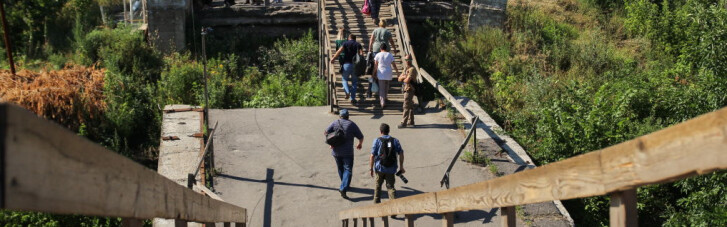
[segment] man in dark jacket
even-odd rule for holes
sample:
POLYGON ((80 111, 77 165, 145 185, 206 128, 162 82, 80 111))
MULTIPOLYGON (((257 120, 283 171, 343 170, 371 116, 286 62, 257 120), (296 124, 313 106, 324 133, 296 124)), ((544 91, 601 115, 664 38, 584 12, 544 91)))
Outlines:
POLYGON ((352 169, 354 162, 353 148, 354 138, 358 139, 358 143, 356 149, 361 150, 364 136, 357 125, 352 121, 349 120, 349 113, 347 109, 341 109, 339 112, 340 118, 329 125, 325 130, 324 135, 335 131, 339 126, 343 129, 345 136, 345 143, 339 146, 332 147, 332 155, 336 162, 341 183, 339 190, 340 193, 343 198, 348 199, 346 192, 349 190, 352 177, 352 169))

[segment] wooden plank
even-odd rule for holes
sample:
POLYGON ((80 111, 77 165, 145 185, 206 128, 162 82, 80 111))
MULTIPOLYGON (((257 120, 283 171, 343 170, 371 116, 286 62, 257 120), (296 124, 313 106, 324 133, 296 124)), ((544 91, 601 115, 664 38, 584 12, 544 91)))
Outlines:
POLYGON ((408 227, 414 227, 414 221, 415 221, 413 217, 413 215, 405 215, 405 225, 403 226, 408 227))
POLYGON ((363 206, 338 212, 341 219, 359 217, 377 217, 400 214, 440 213, 511 206, 559 200, 597 196, 650 184, 665 183, 695 175, 705 174, 719 170, 727 169, 727 133, 727 107, 668 128, 609 147, 536 168, 494 179, 437 192, 425 193, 371 205, 363 206))
POLYGON ((511 206, 507 207, 502 207, 501 210, 502 225, 501 226, 511 227, 515 227, 516 225, 516 211, 515 207, 511 206))
POLYGON ((442 225, 444 227, 453 227, 454 225, 454 214, 453 212, 450 212, 442 214, 443 215, 442 222, 443 220, 442 225))
POLYGON ((636 189, 630 189, 628 190, 611 193, 610 209, 609 207, 610 215, 610 227, 634 227, 638 226, 637 210, 636 203, 636 189))
POLYGON ((125 217, 140 219, 164 218, 201 222, 222 221, 246 222, 246 210, 231 204, 212 199, 188 189, 129 159, 90 141, 56 124, 38 117, 34 114, 18 106, 9 104, 0 104, 7 112, 1 121, 8 122, 3 128, 8 134, 3 138, 5 153, 5 177, 3 186, 5 201, 2 208, 17 211, 33 211, 60 214, 73 214, 95 216, 125 217))

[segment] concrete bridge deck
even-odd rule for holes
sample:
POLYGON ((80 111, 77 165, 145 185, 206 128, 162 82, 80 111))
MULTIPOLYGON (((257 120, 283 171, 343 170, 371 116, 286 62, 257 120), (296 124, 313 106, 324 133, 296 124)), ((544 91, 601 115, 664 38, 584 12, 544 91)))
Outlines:
MULTIPOLYGON (((421 193, 441 190, 439 181, 464 137, 461 131, 457 130, 443 111, 430 106, 426 114, 416 116, 417 128, 396 129, 401 117, 397 115, 363 115, 350 117, 359 125, 365 135, 364 149, 356 151, 352 189, 349 193, 350 200, 342 199, 337 190, 340 183, 336 170, 336 165, 324 140, 323 134, 324 128, 338 117, 328 112, 329 107, 292 107, 277 109, 210 110, 210 122, 220 121, 214 138, 215 162, 220 175, 215 178, 215 189, 225 201, 247 208, 250 221, 247 226, 339 226, 338 212, 344 209, 372 203, 374 180, 368 176, 368 159, 372 141, 379 136, 378 127, 382 122, 392 126, 391 135, 401 140, 406 155, 404 164, 409 184, 404 184, 398 178, 396 185, 398 196, 403 197, 421 193)), ((568 226, 551 202, 526 206, 523 214, 532 214, 542 218, 523 221, 519 216, 518 224, 529 223, 540 226, 568 226)), ((483 181, 494 177, 487 167, 481 167, 458 161, 451 174, 452 187, 483 181)), ((499 226, 501 222, 498 209, 457 212, 456 226, 499 226)), ((416 226, 441 226, 441 215, 416 215, 416 226)), ((505 174, 523 169, 512 163, 509 168, 499 167, 505 174)), ((402 216, 390 221, 393 227, 403 225, 402 216)), ((489 146, 490 152, 500 151, 498 146, 489 146)), ((384 191, 383 198, 387 197, 384 191)))

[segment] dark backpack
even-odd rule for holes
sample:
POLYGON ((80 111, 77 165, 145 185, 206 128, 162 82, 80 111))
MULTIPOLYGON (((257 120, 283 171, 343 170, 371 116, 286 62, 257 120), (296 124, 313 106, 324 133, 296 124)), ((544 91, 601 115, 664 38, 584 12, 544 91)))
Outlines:
POLYGON ((326 136, 326 143, 334 147, 336 147, 344 144, 345 142, 345 133, 341 124, 340 120, 338 120, 338 127, 335 128, 333 132, 328 133, 326 136))
POLYGON ((374 62, 375 54, 374 56, 373 52, 369 52, 366 57, 366 65, 367 63, 364 75, 372 75, 374 70, 374 62))
POLYGON ((362 55, 358 54, 357 54, 353 56, 354 71, 354 75, 356 76, 360 76, 365 74, 365 71, 367 66, 367 62, 362 55))
POLYGON ((380 160, 380 164, 384 166, 385 167, 391 167, 395 165, 396 165, 397 159, 397 155, 395 150, 394 149, 394 138, 392 137, 387 138, 379 137, 381 138, 377 138, 381 141, 381 145, 379 153, 380 160))

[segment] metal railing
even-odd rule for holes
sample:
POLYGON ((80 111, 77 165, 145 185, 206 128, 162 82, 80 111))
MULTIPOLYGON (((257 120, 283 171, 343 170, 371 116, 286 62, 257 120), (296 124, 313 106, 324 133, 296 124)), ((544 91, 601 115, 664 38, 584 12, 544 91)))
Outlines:
MULTIPOLYGON (((211 198, 187 188, 125 157, 38 116, 16 105, 0 103, 0 164, 0 208, 15 211, 32 211, 59 214, 71 214, 92 216, 121 217, 124 225, 141 226, 141 220, 154 218, 175 219, 177 225, 195 222, 210 224, 215 222, 234 223, 238 226, 244 226, 247 221, 246 209, 221 201, 212 193, 206 192, 211 198)), ((204 192, 204 186, 196 186, 204 192)))
MULTIPOLYGON (((208 171, 212 171, 214 173, 214 152, 210 150, 210 146, 213 142, 214 133, 217 132, 218 122, 216 121, 214 126, 211 131, 208 137, 202 154, 197 165, 196 164, 195 171, 192 173, 188 174, 187 183, 188 188, 192 189, 196 181, 196 178, 200 170, 204 165, 204 161, 207 159, 210 164, 210 167, 208 171)), ((206 185, 206 181, 201 181, 202 185, 206 185)), ((211 178, 209 181, 212 182, 211 178)))

